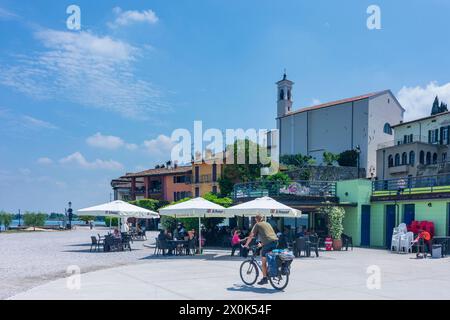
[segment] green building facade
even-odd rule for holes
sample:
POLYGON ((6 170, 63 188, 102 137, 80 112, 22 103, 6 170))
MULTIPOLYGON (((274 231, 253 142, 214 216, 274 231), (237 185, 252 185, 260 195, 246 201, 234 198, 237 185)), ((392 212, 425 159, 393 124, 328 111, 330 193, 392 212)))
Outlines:
POLYGON ((450 217, 449 213, 450 203, 450 193, 443 186, 437 187, 405 188, 395 191, 377 191, 373 182, 363 179, 337 182, 337 194, 341 206, 345 208, 346 214, 344 221, 344 232, 353 237, 354 246, 363 246, 379 248, 385 248, 390 246, 390 239, 392 232, 392 228, 403 222, 409 224, 411 220, 424 221, 433 221, 435 228, 435 236, 450 236, 450 217))

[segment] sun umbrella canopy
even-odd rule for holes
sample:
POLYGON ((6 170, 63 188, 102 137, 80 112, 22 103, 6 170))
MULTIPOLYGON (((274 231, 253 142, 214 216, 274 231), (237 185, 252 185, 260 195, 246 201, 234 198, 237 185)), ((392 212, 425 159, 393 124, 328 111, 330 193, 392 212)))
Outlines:
POLYGON ((112 202, 88 208, 78 210, 76 215, 83 216, 101 216, 124 217, 142 218, 144 219, 155 218, 159 218, 158 213, 147 209, 136 206, 123 201, 114 201, 112 202))
POLYGON ((202 198, 196 198, 184 202, 169 206, 165 208, 159 210, 160 215, 165 216, 173 216, 178 218, 197 217, 226 217, 228 216, 225 211, 225 208, 221 206, 202 198))
POLYGON ((301 211, 290 207, 283 204, 269 197, 262 197, 254 200, 231 207, 225 210, 229 215, 242 216, 256 216, 258 213, 264 216, 283 217, 290 217, 297 218, 301 216, 301 211))

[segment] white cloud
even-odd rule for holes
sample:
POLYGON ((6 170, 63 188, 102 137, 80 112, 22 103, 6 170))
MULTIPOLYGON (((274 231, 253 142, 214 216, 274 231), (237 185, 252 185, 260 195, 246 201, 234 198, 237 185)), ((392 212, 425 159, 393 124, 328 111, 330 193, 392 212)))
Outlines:
POLYGON ((112 9, 116 15, 116 19, 113 23, 109 23, 108 26, 112 28, 116 28, 120 26, 126 26, 135 23, 141 23, 156 24, 159 20, 156 14, 153 10, 146 10, 140 11, 134 10, 124 11, 119 7, 112 9))
POLYGON ((0 7, 0 19, 8 20, 11 19, 18 18, 18 16, 14 13, 10 11, 0 7))
POLYGON ((135 75, 133 65, 140 56, 141 50, 123 41, 106 36, 99 36, 87 31, 77 32, 69 32, 46 29, 35 32, 35 38, 44 46, 44 50, 23 55, 14 55, 15 64, 9 65, 0 65, 0 84, 11 87, 20 92, 40 100, 51 99, 59 101, 66 101, 88 107, 101 109, 118 113, 127 118, 142 119, 150 119, 149 115, 154 115, 170 109, 168 105, 162 101, 162 92, 148 81, 140 79, 135 75))
POLYGON ((313 98, 312 103, 312 105, 320 105, 321 103, 321 101, 319 99, 313 98))
POLYGON ((41 165, 49 165, 53 164, 53 160, 47 157, 42 157, 38 159, 37 158, 37 163, 41 165))
POLYGON ((50 129, 57 129, 57 127, 50 123, 30 116, 22 116, 23 125, 27 127, 37 128, 50 129))
POLYGON ((422 117, 428 116, 430 115, 433 102, 436 96, 439 96, 440 100, 450 104, 450 83, 444 84, 440 86, 437 82, 434 81, 423 87, 419 86, 413 87, 403 87, 397 94, 398 99, 402 106, 406 109, 405 116, 405 121, 413 120, 422 117))
POLYGON ((35 37, 43 43, 43 45, 50 49, 59 49, 67 52, 71 52, 76 54, 81 53, 95 58, 96 59, 107 59, 117 61, 126 61, 132 59, 137 50, 138 49, 120 40, 114 40, 107 36, 102 37, 94 35, 92 33, 84 31, 77 33, 73 32, 59 31, 49 29, 36 32, 35 37))
POLYGON ((130 143, 132 144, 126 144, 125 147, 127 150, 133 151, 137 149, 138 147, 138 145, 134 144, 130 143))
POLYGON ((104 135, 101 133, 96 133, 96 134, 86 139, 87 144, 93 147, 112 150, 115 150, 123 147, 131 151, 135 150, 139 147, 135 144, 130 143, 126 143, 122 138, 116 136, 112 136, 104 135))
POLYGON ((18 128, 29 129, 58 129, 58 127, 49 122, 39 119, 26 115, 16 113, 8 109, 4 108, 0 108, 0 119, 3 119, 1 129, 7 128, 9 130, 13 129, 17 130, 18 128))
POLYGON ((61 159, 60 159, 59 163, 68 165, 69 164, 74 164, 86 169, 93 169, 116 170, 123 170, 123 165, 117 161, 111 160, 103 160, 97 159, 91 162, 87 161, 85 157, 79 152, 76 152, 66 157, 61 159))
POLYGON ((147 151, 152 154, 158 156, 156 157, 161 156, 168 158, 170 158, 171 154, 171 151, 174 145, 170 137, 163 135, 159 135, 156 139, 148 140, 144 141, 144 146, 147 151))

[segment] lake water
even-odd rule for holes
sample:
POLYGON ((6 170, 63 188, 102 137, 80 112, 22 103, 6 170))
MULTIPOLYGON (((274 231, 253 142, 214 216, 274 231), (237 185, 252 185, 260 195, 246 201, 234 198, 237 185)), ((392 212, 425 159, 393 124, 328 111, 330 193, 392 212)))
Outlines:
MULTIPOLYGON (((65 223, 59 220, 48 220, 45 222, 45 226, 57 226, 62 225, 65 223)), ((84 221, 74 220, 72 221, 72 225, 86 225, 84 221)), ((103 221, 95 221, 94 224, 96 226, 105 226, 105 222, 103 221)), ((19 220, 13 220, 11 226, 11 227, 15 227, 19 226, 19 220)), ((4 226, 0 226, 0 230, 4 230, 4 226)), ((23 227, 24 223, 22 219, 20 222, 23 227)))

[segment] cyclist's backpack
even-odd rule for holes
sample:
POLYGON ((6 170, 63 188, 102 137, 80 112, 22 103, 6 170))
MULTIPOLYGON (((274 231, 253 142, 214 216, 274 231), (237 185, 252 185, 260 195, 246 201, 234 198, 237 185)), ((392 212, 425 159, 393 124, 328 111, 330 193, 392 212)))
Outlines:
POLYGON ((278 274, 277 255, 278 254, 270 253, 268 254, 267 255, 268 273, 270 277, 276 277, 278 274))
POLYGON ((292 252, 285 250, 284 251, 279 253, 277 256, 277 265, 281 275, 286 275, 290 273, 290 266, 295 257, 292 252))

